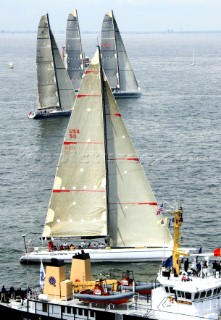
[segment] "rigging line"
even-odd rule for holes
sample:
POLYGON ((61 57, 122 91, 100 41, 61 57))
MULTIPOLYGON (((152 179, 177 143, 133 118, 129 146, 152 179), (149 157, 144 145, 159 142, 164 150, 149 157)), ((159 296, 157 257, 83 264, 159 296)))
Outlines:
POLYGON ((106 108, 104 94, 104 89, 106 92, 106 89, 104 79, 104 74, 102 66, 102 62, 101 55, 100 46, 98 46, 99 63, 100 73, 101 92, 102 98, 102 105, 103 117, 104 133, 104 137, 105 159, 106 179, 106 197, 107 217, 107 235, 110 236, 110 225, 109 206, 109 182, 108 163, 108 157, 107 138, 107 132, 106 113, 106 108), (104 88, 105 86, 105 90, 104 88))
MULTIPOLYGON (((120 82, 121 84, 120 77, 119 63, 118 50, 116 36, 116 31, 115 26, 116 22, 115 19, 113 12, 113 10, 111 11, 112 15, 112 22, 114 30, 115 47, 116 48, 117 66, 118 83, 117 88, 120 89, 121 87, 120 82)), ((119 33, 119 30, 118 31, 119 33)))
MULTIPOLYGON (((55 50, 54 46, 55 40, 53 35, 52 34, 50 26, 49 17, 47 13, 47 17, 48 23, 49 33, 51 45, 51 50, 53 61, 54 66, 56 66, 55 61, 54 54, 54 48, 55 50), (53 46, 52 44, 52 40, 54 40, 53 42, 53 46)), ((54 69, 56 81, 56 85, 58 94, 59 105, 60 104, 59 108, 62 109, 61 107, 61 103, 59 89, 57 79, 57 74, 56 67, 54 69)))

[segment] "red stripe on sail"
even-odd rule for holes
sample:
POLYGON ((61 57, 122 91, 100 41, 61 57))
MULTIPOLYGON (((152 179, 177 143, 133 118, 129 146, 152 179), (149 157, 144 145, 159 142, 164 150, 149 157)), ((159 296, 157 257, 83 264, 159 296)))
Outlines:
POLYGON ((107 115, 111 115, 121 117, 121 114, 119 113, 115 113, 113 114, 105 114, 107 115))
POLYGON ((87 97, 91 96, 94 97, 92 96, 98 97, 102 95, 100 94, 77 94, 76 97, 79 98, 87 97))
POLYGON ((126 160, 139 162, 140 161, 139 158, 112 158, 107 160, 126 160))
POLYGON ((98 71, 96 70, 87 70, 83 73, 87 74, 94 73, 98 73, 98 71))
POLYGON ((112 204, 121 204, 136 205, 151 205, 155 206, 158 204, 155 202, 122 202, 124 203, 120 202, 115 202, 117 203, 109 203, 112 204))
POLYGON ((64 141, 63 145, 64 144, 65 145, 69 145, 76 144, 74 145, 79 144, 102 144, 105 142, 79 142, 73 141, 75 142, 68 141, 64 141))
POLYGON ((105 192, 105 190, 79 190, 81 189, 76 190, 64 189, 65 190, 59 189, 53 189, 53 191, 52 189, 53 193, 61 193, 76 192, 105 192))

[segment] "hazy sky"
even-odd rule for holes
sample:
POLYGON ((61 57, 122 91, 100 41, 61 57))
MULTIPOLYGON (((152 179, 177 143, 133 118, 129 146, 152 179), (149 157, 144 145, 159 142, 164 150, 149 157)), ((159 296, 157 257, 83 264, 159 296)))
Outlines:
POLYGON ((80 23, 81 32, 86 31, 100 31, 104 14, 113 9, 120 31, 164 31, 170 29, 179 30, 194 30, 198 31, 205 30, 221 30, 221 0, 74 0, 0 0, 0 30, 14 30, 23 31, 27 30, 36 31, 41 16, 48 13, 53 31, 65 31, 67 16, 73 9, 77 9, 80 23))

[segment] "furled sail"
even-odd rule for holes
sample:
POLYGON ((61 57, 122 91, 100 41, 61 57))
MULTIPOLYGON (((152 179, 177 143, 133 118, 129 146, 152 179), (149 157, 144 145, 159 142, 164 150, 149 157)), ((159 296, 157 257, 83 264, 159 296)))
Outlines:
POLYGON ((73 87, 77 90, 79 89, 83 74, 83 60, 82 47, 80 31, 78 17, 77 10, 75 10, 68 15, 66 33, 66 48, 67 70, 70 78, 72 82, 73 87))
POLYGON ((74 91, 71 82, 64 65, 59 51, 53 34, 50 28, 49 19, 48 14, 41 17, 39 24, 37 38, 36 65, 37 63, 37 77, 38 95, 39 99, 38 108, 40 110, 46 109, 48 110, 52 109, 59 110, 71 110, 73 106, 75 98, 74 91))
POLYGON ((116 21, 114 16, 113 11, 111 11, 105 15, 103 21, 101 35, 101 46, 102 62, 104 70, 110 85, 111 89, 116 90, 135 92, 140 90, 130 62, 116 21))
POLYGON ((103 114, 101 90, 101 83, 99 73, 99 64, 97 59, 94 59, 83 78, 69 122, 65 136, 55 178, 44 229, 43 233, 43 237, 94 237, 107 235, 107 217, 106 194, 106 181, 104 135, 103 114))
POLYGON ((100 70, 99 55, 96 54, 84 76, 81 85, 67 129, 57 170, 43 234, 43 237, 69 237, 74 236, 89 237, 108 236, 112 247, 135 247, 139 246, 156 247, 167 246, 171 240, 171 236, 166 224, 161 224, 162 216, 157 214, 157 202, 142 167, 133 145, 106 77, 100 70))

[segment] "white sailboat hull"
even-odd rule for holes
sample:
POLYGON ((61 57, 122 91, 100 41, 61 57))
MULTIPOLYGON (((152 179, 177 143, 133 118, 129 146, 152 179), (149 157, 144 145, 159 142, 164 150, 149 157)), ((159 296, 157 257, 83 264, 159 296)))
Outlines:
MULTIPOLYGON (((122 262, 124 263, 133 262, 163 261, 161 260, 167 258, 172 254, 172 248, 141 248, 111 249, 107 249, 84 249, 84 253, 89 253, 90 255, 91 262, 111 262, 115 263, 122 262)), ((20 263, 38 263, 41 261, 46 262, 50 262, 53 257, 59 260, 64 260, 65 263, 71 263, 72 257, 76 254, 81 253, 81 249, 73 250, 68 250, 54 251, 50 252, 46 250, 38 250, 36 247, 35 250, 27 253, 20 257, 20 263)))
POLYGON ((140 98, 141 96, 141 92, 139 91, 130 92, 122 91, 112 91, 113 94, 116 99, 125 99, 136 98, 140 98))
POLYGON ((66 111, 54 110, 50 112, 40 112, 34 113, 30 112, 28 115, 28 118, 31 119, 40 119, 47 118, 64 117, 69 117, 71 113, 71 110, 66 111))

